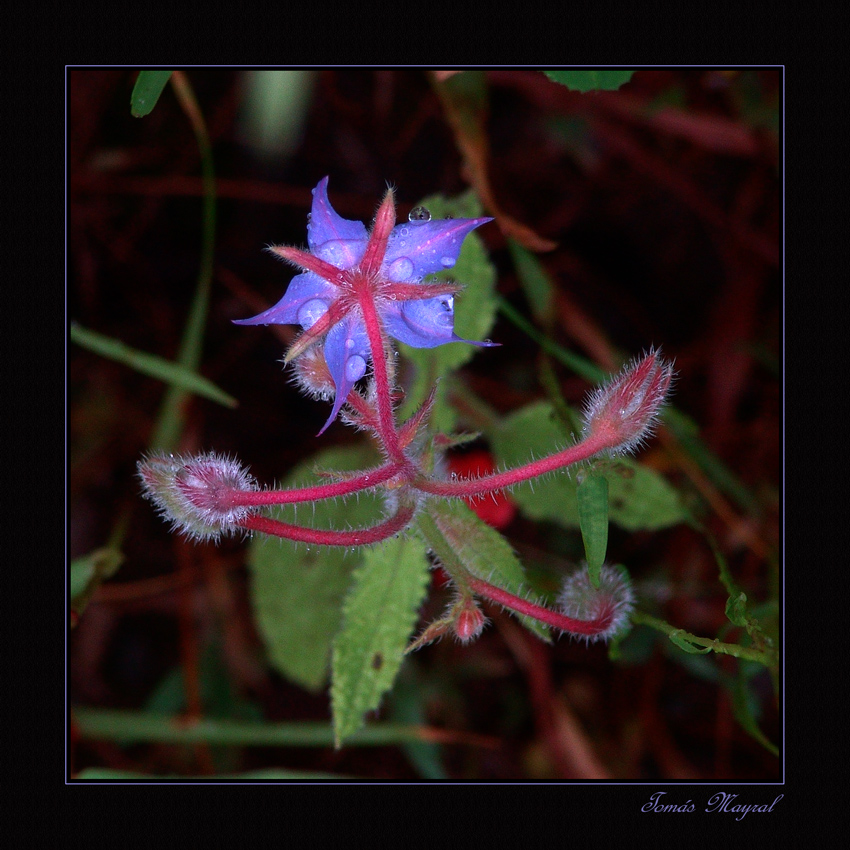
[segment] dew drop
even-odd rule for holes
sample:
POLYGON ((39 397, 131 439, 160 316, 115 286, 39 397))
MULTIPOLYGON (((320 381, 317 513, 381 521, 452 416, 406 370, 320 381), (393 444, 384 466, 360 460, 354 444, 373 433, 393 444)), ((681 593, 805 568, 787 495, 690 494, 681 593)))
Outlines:
POLYGON ((411 223, 423 223, 431 220, 431 214, 429 210, 422 206, 416 206, 410 212, 408 218, 411 223))
POLYGON ((406 257, 399 257, 388 266, 387 273, 390 279, 394 281, 403 281, 407 280, 412 276, 414 269, 413 261, 406 257))
POLYGON ((402 227, 400 231, 401 236, 405 236, 409 235, 409 231, 410 232, 408 227, 402 227))
POLYGON ((447 256, 443 256, 440 261, 443 267, 449 268, 454 266, 456 262, 454 258, 447 256))
POLYGON ((310 299, 299 307, 297 313, 297 319, 299 324, 306 330, 310 329, 327 311, 328 307, 326 303, 320 299, 310 299))
POLYGON ((361 355, 354 355, 346 360, 345 371, 346 379, 353 382, 362 378, 366 371, 366 361, 361 355))

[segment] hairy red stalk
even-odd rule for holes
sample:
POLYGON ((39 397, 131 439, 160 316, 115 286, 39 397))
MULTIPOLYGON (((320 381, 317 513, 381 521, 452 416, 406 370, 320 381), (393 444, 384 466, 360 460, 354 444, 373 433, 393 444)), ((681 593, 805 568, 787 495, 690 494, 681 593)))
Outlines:
POLYGON ((324 335, 335 324, 345 317, 350 308, 335 301, 325 314, 299 336, 286 352, 283 363, 288 363, 299 356, 324 335))
POLYGON ((405 528, 413 518, 414 512, 413 507, 403 507, 393 516, 382 523, 369 527, 347 531, 312 529, 293 525, 266 517, 252 515, 239 522, 238 526, 244 529, 280 537, 294 541, 327 546, 357 546, 373 544, 393 536, 405 528))
POLYGON ((476 577, 468 577, 468 584, 473 591, 486 598, 518 613, 529 616, 563 631, 584 635, 595 635, 605 631, 611 626, 613 615, 609 613, 602 617, 591 621, 578 620, 536 604, 508 592, 476 577))
POLYGON ((456 294, 462 290, 461 286, 454 282, 447 281, 430 284, 392 283, 383 289, 382 294, 399 301, 412 300, 425 300, 443 294, 456 294))
POLYGON ((222 494, 222 500, 232 507, 242 507, 299 503, 343 496, 355 492, 367 490, 390 479, 400 471, 399 464, 390 464, 362 473, 355 477, 332 483, 288 490, 255 491, 251 492, 236 490, 222 494))
POLYGON ((547 457, 504 472, 480 477, 450 481, 435 481, 424 478, 417 478, 414 485, 420 490, 437 495, 463 497, 474 496, 505 488, 541 475, 560 469, 589 458, 612 445, 610 434, 600 433, 562 451, 547 457))
POLYGON ((388 240, 395 223, 395 213, 394 194, 391 188, 387 193, 378 210, 365 252, 360 264, 360 270, 367 276, 371 278, 379 272, 386 253, 388 240))
POLYGON ((313 272, 331 284, 342 287, 346 280, 344 271, 312 254, 297 248, 285 246, 273 246, 269 249, 274 253, 306 271, 313 272))

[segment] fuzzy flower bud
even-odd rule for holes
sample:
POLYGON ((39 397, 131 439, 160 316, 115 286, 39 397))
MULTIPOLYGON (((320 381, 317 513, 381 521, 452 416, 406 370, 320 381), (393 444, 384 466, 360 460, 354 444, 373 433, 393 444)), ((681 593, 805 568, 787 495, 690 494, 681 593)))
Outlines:
POLYGON ((296 381, 305 394, 317 399, 328 400, 335 396, 336 388, 325 358, 323 350, 315 345, 294 361, 296 381))
POLYGON ((558 598, 558 604, 563 614, 576 619, 586 621, 605 620, 609 623, 596 634, 584 635, 587 642, 606 641, 627 628, 634 605, 634 595, 628 575, 624 568, 605 565, 601 568, 599 589, 593 586, 587 565, 565 580, 558 598))
POLYGON ((594 390, 586 401, 584 415, 584 432, 587 437, 606 437, 609 450, 614 454, 626 454, 636 451, 653 432, 659 412, 667 396, 673 376, 672 364, 662 359, 658 350, 652 349, 646 356, 629 364, 608 383, 594 390))
POLYGON ((219 540, 222 534, 232 533, 247 516, 258 511, 257 507, 241 506, 234 503, 237 493, 258 491, 256 480, 235 460, 215 453, 187 456, 156 453, 138 463, 138 473, 143 485, 145 497, 152 501, 162 516, 172 522, 173 527, 196 541, 219 540))
POLYGON ((475 601, 471 598, 466 598, 457 613, 453 625, 453 632, 460 642, 466 644, 479 637, 484 627, 488 621, 475 601))

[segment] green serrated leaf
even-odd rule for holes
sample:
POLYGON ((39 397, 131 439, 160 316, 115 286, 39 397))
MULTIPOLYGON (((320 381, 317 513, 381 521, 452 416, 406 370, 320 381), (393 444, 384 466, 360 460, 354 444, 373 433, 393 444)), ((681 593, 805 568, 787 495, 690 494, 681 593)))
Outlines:
MULTIPOLYGON (((686 520, 687 514, 675 489, 658 473, 630 459, 618 458, 607 465, 599 464, 595 471, 607 480, 609 489, 609 519, 627 530, 664 528, 686 520)), ((507 417, 500 428, 491 434, 492 449, 499 465, 514 467, 564 448, 566 444, 559 421, 550 402, 540 401, 527 406, 507 417)), ((521 484, 512 489, 512 497, 526 516, 536 520, 548 520, 570 528, 580 527, 575 468, 521 484)))
POLYGON ((84 328, 72 322, 70 332, 71 340, 83 347, 98 354, 127 366, 141 373, 170 385, 209 399, 230 408, 237 407, 237 400, 194 371, 181 365, 133 348, 115 339, 84 328))
POLYGON ((138 75, 131 96, 131 112, 134 117, 143 117, 147 115, 153 110, 173 71, 152 70, 146 71, 142 70, 138 75))
POLYGON ((636 71, 630 70, 548 70, 544 72, 548 78, 573 90, 581 92, 611 90, 616 90, 629 81, 636 71))
MULTIPOLYGON (((362 562, 363 550, 351 551, 335 547, 309 547, 258 534, 251 542, 248 558, 252 578, 251 595, 256 620, 273 666, 286 677, 311 691, 319 691, 326 683, 332 642, 341 622, 341 606, 353 572, 362 562)), ((274 514, 282 520, 324 528, 368 525, 378 520, 383 512, 379 497, 369 492, 343 500, 326 500, 307 505, 282 507, 274 514)), ((326 450, 303 463, 290 474, 285 483, 288 487, 324 481, 314 472, 315 468, 342 472, 367 468, 376 462, 377 456, 366 445, 326 450)))
POLYGON ((609 487, 607 479, 600 475, 591 473, 583 477, 577 488, 577 503, 581 530, 590 580, 594 587, 599 588, 601 568, 606 557, 608 534, 608 505, 609 487))
MULTIPOLYGON (((534 602, 542 603, 539 598, 527 595, 528 585, 522 564, 516 556, 507 540, 497 531, 485 523, 463 502, 457 500, 431 501, 419 519, 418 528, 427 544, 447 567, 450 573, 453 559, 459 562, 463 569, 478 577, 517 595, 525 595, 534 602)), ((518 616, 523 625, 544 641, 551 642, 548 627, 533 618, 524 616, 518 616)))
MULTIPOLYGON (((425 280, 454 280, 463 286, 463 291, 455 296, 455 332, 463 338, 478 341, 485 339, 492 329, 497 311, 497 306, 494 293, 496 273, 480 238, 473 232, 465 238, 457 263, 452 269, 430 276, 425 280)), ((415 366, 411 385, 400 411, 401 418, 407 418, 427 397, 436 382, 466 364, 479 351, 476 347, 462 343, 452 343, 429 349, 418 349, 399 343, 402 355, 415 366)), ((480 202, 472 190, 451 199, 439 195, 429 196, 420 203, 430 211, 432 219, 451 217, 460 218, 474 218, 482 215, 480 202)), ((446 381, 438 385, 431 423, 433 429, 446 433, 453 431, 456 424, 456 411, 446 400, 447 392, 446 381)))
POLYGON ((701 648, 696 646, 688 641, 679 633, 675 632, 668 635, 670 641, 684 651, 691 654, 705 654, 711 652, 711 647, 707 647, 701 648))
POLYGON ((391 687, 402 662, 405 648, 416 624, 419 610, 429 583, 429 565, 424 546, 417 537, 391 539, 366 551, 361 565, 355 573, 353 588, 345 600, 343 626, 333 643, 331 693, 336 746, 363 726, 366 712, 377 709, 383 696, 391 687))

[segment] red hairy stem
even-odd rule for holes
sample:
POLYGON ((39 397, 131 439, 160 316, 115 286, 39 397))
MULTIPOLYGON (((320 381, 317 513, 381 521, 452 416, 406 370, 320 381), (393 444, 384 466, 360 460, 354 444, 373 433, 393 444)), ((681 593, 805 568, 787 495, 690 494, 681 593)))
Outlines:
POLYGON ((400 471, 399 464, 390 464, 360 474, 353 478, 331 483, 289 490, 249 491, 232 490, 229 494, 222 494, 222 499, 231 507, 241 507, 288 504, 322 500, 365 490, 387 481, 400 471))
POLYGON ((289 524, 266 517, 252 515, 239 522, 238 526, 242 528, 305 543, 330 546, 358 546, 376 543, 393 536, 407 526, 413 517, 414 511, 413 507, 403 507, 393 516, 382 523, 369 527, 347 531, 312 529, 289 524))
POLYGON ((568 466, 587 459, 612 446, 611 436, 604 432, 593 436, 575 445, 547 457, 504 472, 480 477, 450 481, 438 481, 422 478, 415 481, 414 486, 423 491, 437 495, 463 497, 475 496, 501 489, 568 466))
POLYGON ((466 580, 473 591, 486 598, 518 613, 529 616, 563 631, 585 635, 595 635, 605 631, 611 626, 613 615, 609 613, 602 617, 591 621, 579 620, 533 603, 490 584, 476 577, 470 577, 466 580))

